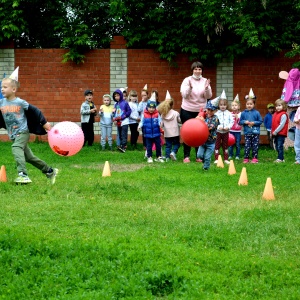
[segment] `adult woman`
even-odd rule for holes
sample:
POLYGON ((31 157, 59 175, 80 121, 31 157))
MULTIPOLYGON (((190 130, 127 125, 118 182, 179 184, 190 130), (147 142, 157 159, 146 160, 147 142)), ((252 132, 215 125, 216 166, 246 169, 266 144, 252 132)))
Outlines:
MULTIPOLYGON (((182 103, 180 112, 180 116, 182 124, 188 120, 197 116, 201 108, 205 109, 208 98, 209 100, 212 96, 212 92, 210 84, 210 79, 203 78, 202 75, 203 66, 201 62, 194 62, 191 66, 191 68, 193 75, 185 78, 182 83, 180 90, 182 97, 182 103)), ((191 147, 183 143, 184 154, 184 158, 183 163, 190 163, 190 155, 191 147)), ((197 154, 197 147, 196 152, 197 154)))

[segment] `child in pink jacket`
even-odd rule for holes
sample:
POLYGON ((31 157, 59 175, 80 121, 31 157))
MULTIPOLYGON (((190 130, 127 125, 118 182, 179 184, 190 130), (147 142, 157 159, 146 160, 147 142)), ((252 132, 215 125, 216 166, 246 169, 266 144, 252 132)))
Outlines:
POLYGON ((180 134, 179 123, 181 123, 180 115, 177 111, 173 110, 174 101, 171 97, 167 90, 166 99, 157 107, 159 114, 160 112, 162 122, 160 127, 164 129, 164 135, 166 144, 165 151, 166 161, 170 160, 177 161, 176 155, 180 146, 180 134))
POLYGON ((294 117, 294 122, 296 125, 295 133, 294 148, 296 155, 295 159, 296 159, 295 165, 296 164, 300 165, 300 106, 299 106, 294 117))

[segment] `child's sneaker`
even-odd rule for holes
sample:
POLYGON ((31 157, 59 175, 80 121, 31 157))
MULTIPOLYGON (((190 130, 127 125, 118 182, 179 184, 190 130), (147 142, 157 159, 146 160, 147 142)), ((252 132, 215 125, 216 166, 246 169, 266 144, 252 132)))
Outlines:
POLYGON ((177 160, 176 156, 177 155, 173 152, 170 153, 170 158, 174 161, 176 161, 177 160))
POLYGON ((234 158, 237 160, 241 159, 237 156, 234 158))
POLYGON ((278 163, 284 163, 286 161, 283 160, 277 159, 273 162, 278 163))
POLYGON ((162 157, 158 157, 158 158, 154 160, 157 162, 165 163, 164 162, 164 161, 162 157))
POLYGON ((148 157, 147 160, 148 163, 153 163, 153 158, 152 157, 148 157))
POLYGON ((243 161, 243 163, 249 163, 249 159, 247 158, 246 157, 243 161))
POLYGON ((17 175, 19 176, 15 179, 15 183, 19 183, 24 184, 30 183, 32 182, 28 176, 29 175, 27 175, 22 172, 21 172, 17 175))
POLYGON ((251 163, 255 164, 258 163, 258 159, 257 158, 253 158, 251 162, 251 163))
POLYGON ((230 161, 229 160, 225 160, 224 163, 226 164, 230 164, 230 161))
POLYGON ((147 149, 145 152, 144 159, 148 158, 147 157, 147 149))
POLYGON ((202 159, 198 158, 196 158, 196 162, 198 163, 202 163, 202 159))
POLYGON ((293 164, 300 165, 300 162, 297 161, 293 164))
POLYGON ((217 164, 218 162, 218 160, 216 160, 215 159, 214 164, 217 164))
POLYGON ((183 163, 190 163, 190 159, 191 158, 188 157, 184 158, 183 163))
POLYGON ((58 175, 58 170, 57 168, 53 168, 52 171, 53 172, 48 172, 46 173, 46 177, 50 180, 51 184, 54 184, 56 179, 57 173, 58 175))
POLYGON ((232 159, 231 155, 230 157, 229 155, 228 160, 232 159))
POLYGON ((119 145, 118 149, 120 152, 125 153, 126 149, 120 146, 119 145))

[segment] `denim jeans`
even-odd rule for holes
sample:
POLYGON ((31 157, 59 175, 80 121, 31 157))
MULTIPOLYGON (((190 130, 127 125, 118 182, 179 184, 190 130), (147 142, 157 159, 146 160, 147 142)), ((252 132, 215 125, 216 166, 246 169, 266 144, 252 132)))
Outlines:
POLYGON ((296 156, 295 158, 298 163, 300 163, 300 129, 296 128, 295 131, 295 135, 294 148, 296 156))
POLYGON ((285 139, 285 136, 281 135, 278 135, 274 136, 274 138, 275 148, 278 154, 278 157, 277 158, 281 160, 284 160, 284 147, 283 147, 285 139))
POLYGON ((203 168, 205 169, 209 169, 211 160, 211 157, 214 152, 215 148, 215 143, 207 143, 207 142, 198 148, 197 157, 201 159, 203 162, 203 168))
POLYGON ((173 152, 174 152, 176 155, 180 146, 180 137, 178 136, 174 136, 176 137, 165 137, 166 146, 165 147, 165 154, 166 158, 170 158, 170 153, 173 152), (173 145, 173 149, 172 147, 173 145))
POLYGON ((118 131, 120 139, 120 145, 123 149, 124 148, 127 146, 128 128, 128 125, 124 125, 116 128, 118 128, 118 131))
POLYGON ((144 138, 146 139, 147 155, 148 159, 150 157, 152 157, 152 149, 153 143, 155 144, 156 148, 156 155, 157 157, 161 157, 161 139, 159 135, 158 137, 150 138, 144 138))
POLYGON ((234 156, 233 151, 234 153, 234 147, 236 147, 236 153, 235 157, 240 157, 240 153, 241 145, 240 147, 241 137, 241 132, 230 132, 235 138, 235 145, 229 147, 229 156, 232 157, 234 156))

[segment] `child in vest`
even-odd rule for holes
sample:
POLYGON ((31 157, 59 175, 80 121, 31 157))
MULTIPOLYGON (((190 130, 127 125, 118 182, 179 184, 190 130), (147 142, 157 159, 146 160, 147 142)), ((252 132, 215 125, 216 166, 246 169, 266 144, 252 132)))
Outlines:
POLYGON ((164 162, 161 151, 161 140, 160 138, 161 134, 160 130, 161 118, 156 108, 156 103, 152 101, 149 101, 146 108, 143 113, 141 120, 139 124, 138 129, 142 129, 146 144, 147 158, 147 163, 153 163, 152 152, 152 144, 155 143, 156 149, 156 154, 157 158, 156 161, 160 162, 164 162))
POLYGON ((206 171, 210 168, 210 165, 211 157, 214 152, 217 133, 217 128, 219 124, 219 122, 218 118, 215 114, 218 108, 218 98, 215 99, 210 101, 209 101, 206 106, 206 113, 203 118, 203 114, 202 112, 196 117, 206 122, 207 125, 209 130, 209 135, 207 141, 202 145, 198 148, 197 154, 197 158, 203 161, 203 170, 206 171))
POLYGON ((273 115, 272 120, 272 124, 271 133, 274 139, 275 148, 278 154, 277 158, 275 161, 276 163, 280 163, 284 162, 284 142, 288 132, 288 116, 286 111, 287 109, 287 105, 285 101, 280 99, 279 99, 275 101, 276 112, 273 115))
POLYGON ((240 103, 238 95, 237 95, 231 104, 231 111, 233 118, 234 123, 230 130, 230 134, 232 134, 235 138, 235 143, 236 144, 229 147, 229 159, 233 158, 234 156, 234 146, 235 146, 236 150, 235 159, 239 160, 240 156, 240 152, 241 144, 240 146, 241 138, 241 133, 242 127, 239 123, 240 118, 241 114, 240 109, 240 103))
POLYGON ((274 105, 273 103, 269 103, 267 106, 268 112, 265 116, 263 120, 264 125, 267 131, 267 135, 269 143, 271 149, 273 149, 273 140, 271 135, 272 121, 272 117, 274 113, 275 109, 274 105))
POLYGON ((173 109, 174 101, 167 90, 166 99, 161 103, 160 103, 157 109, 161 116, 162 121, 161 126, 164 130, 164 135, 166 144, 165 151, 166 161, 170 160, 177 161, 176 155, 180 146, 180 132, 179 123, 181 123, 180 116, 178 112, 173 109))
POLYGON ((215 165, 218 161, 219 151, 221 146, 222 146, 224 158, 224 162, 228 164, 230 163, 228 159, 229 155, 228 154, 228 144, 229 132, 234 123, 234 121, 231 112, 227 110, 228 103, 227 100, 226 95, 224 89, 219 100, 219 109, 216 113, 216 117, 217 116, 219 120, 219 124, 217 130, 217 135, 215 147, 215 165))
POLYGON ((252 149, 252 158, 251 163, 258 163, 258 152, 259 144, 260 130, 260 126, 263 121, 261 116, 259 112, 255 108, 255 103, 256 97, 253 92, 252 87, 248 95, 245 96, 246 102, 246 109, 242 112, 239 124, 243 126, 244 131, 245 141, 244 158, 243 163, 249 163, 250 152, 252 149))
POLYGON ((114 110, 113 106, 111 104, 112 97, 108 94, 104 94, 106 95, 103 95, 103 105, 100 106, 100 110, 99 112, 100 118, 100 122, 101 138, 100 143, 103 151, 104 150, 105 150, 106 141, 107 139, 110 150, 112 150, 112 140, 113 142, 112 135, 112 127, 113 121, 112 121, 114 110))

